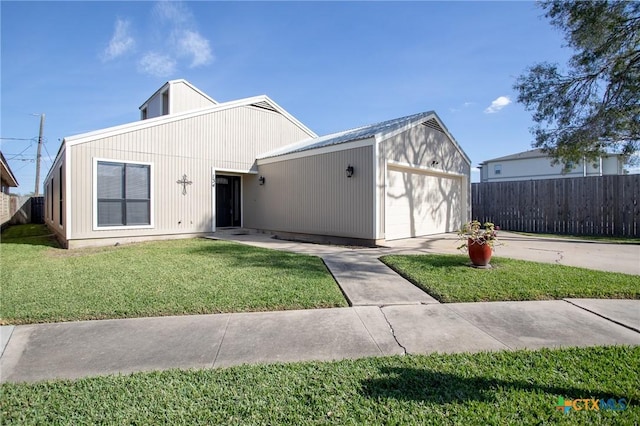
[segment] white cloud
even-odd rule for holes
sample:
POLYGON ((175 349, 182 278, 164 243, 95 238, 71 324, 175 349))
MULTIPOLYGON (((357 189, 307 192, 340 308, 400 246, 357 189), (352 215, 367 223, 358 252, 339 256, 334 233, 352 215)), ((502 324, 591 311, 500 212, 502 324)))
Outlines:
POLYGON ((499 111, 511 103, 511 101, 509 97, 505 96, 501 96, 492 101, 491 105, 484 110, 484 112, 488 114, 495 113, 499 111))
MULTIPOLYGON (((138 72, 163 78, 178 72, 184 67, 194 68, 206 65, 214 61, 214 57, 209 40, 198 31, 196 20, 193 14, 183 2, 162 0, 154 4, 151 13, 151 24, 154 30, 152 36, 148 36, 140 45, 145 45, 148 49, 138 58, 137 65, 138 72)), ((103 60, 108 61, 117 58, 133 49, 136 42, 130 34, 131 23, 127 20, 117 19, 114 34, 108 46, 103 53, 103 60)), ((140 31, 144 34, 149 31, 140 31)))
POLYGON ((130 22, 127 20, 117 19, 114 32, 108 46, 104 51, 102 56, 105 61, 114 59, 126 53, 134 48, 135 44, 135 40, 130 36, 129 32, 130 22))
POLYGON ((178 47, 183 55, 192 56, 191 68, 210 63, 213 59, 213 55, 212 55, 208 40, 195 31, 188 30, 183 32, 177 40, 178 47))
POLYGON ((154 52, 148 52, 138 61, 138 70, 143 73, 158 77, 167 77, 175 72, 176 68, 176 62, 169 56, 165 54, 161 54, 154 52))
POLYGON ((188 10, 184 4, 180 2, 163 0, 156 3, 153 9, 153 14, 161 21, 167 21, 174 26, 181 27, 189 27, 193 25, 193 14, 188 10))

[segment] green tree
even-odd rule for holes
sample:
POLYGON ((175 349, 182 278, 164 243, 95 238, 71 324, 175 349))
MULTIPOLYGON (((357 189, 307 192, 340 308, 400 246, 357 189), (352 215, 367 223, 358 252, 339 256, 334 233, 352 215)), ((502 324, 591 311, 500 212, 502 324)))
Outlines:
POLYGON ((564 72, 559 69, 557 64, 543 63, 535 64, 517 79, 513 89, 518 91, 518 100, 528 111, 532 111, 535 124, 531 130, 535 138, 534 146, 541 149, 566 165, 583 159, 592 160, 607 152, 615 152, 625 154, 627 158, 640 149, 640 2, 600 1, 545 1, 540 3, 552 25, 564 32, 567 45, 575 51, 568 64, 568 69, 564 72))

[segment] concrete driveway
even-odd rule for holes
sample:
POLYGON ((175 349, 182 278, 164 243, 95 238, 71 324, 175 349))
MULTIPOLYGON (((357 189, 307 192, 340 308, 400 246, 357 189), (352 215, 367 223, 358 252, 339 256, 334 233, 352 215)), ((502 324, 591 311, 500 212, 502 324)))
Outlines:
MULTIPOLYGON (((499 235, 499 241, 504 244, 496 247, 494 256, 499 256, 525 260, 566 265, 606 271, 640 275, 640 244, 616 244, 574 239, 538 237, 518 234, 501 231, 499 235)), ((434 253, 453 254, 461 252, 455 248, 460 244, 456 234, 440 234, 423 237, 390 241, 385 244, 386 249, 380 249, 386 254, 392 253, 397 254, 434 253)))

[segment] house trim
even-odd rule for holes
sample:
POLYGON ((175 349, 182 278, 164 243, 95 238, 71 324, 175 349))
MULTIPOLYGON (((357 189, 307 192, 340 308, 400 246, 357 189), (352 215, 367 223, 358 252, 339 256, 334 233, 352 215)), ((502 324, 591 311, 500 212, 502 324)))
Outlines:
POLYGON ((212 167, 211 183, 211 192, 212 200, 211 204, 212 210, 212 215, 211 232, 216 232, 216 223, 217 207, 216 203, 217 199, 216 194, 216 178, 218 174, 229 176, 235 176, 240 177, 240 208, 241 214, 240 223, 240 227, 244 227, 244 218, 245 214, 244 207, 244 175, 250 174, 254 175, 258 172, 247 172, 242 170, 234 169, 218 168, 212 167))
POLYGON ((170 123, 212 113, 240 107, 250 107, 255 103, 265 102, 272 106, 275 111, 288 119, 311 137, 317 137, 317 135, 288 113, 268 97, 264 95, 247 98, 187 112, 156 117, 145 120, 141 120, 121 125, 69 137, 64 139, 64 143, 69 146, 90 142, 99 139, 107 138, 134 131, 142 130, 148 128, 170 123))
POLYGON ((258 158, 257 161, 258 165, 267 164, 291 160, 330 153, 369 146, 375 146, 375 138, 371 137, 369 138, 332 145, 323 147, 315 148, 283 155, 264 158, 258 158))
POLYGON ((402 169, 410 171, 415 171, 422 172, 428 174, 444 176, 453 177, 466 177, 466 175, 462 173, 447 171, 440 168, 436 168, 423 166, 418 164, 414 164, 389 160, 386 163, 387 163, 387 167, 398 169, 402 169))
POLYGON ((154 204, 155 199, 154 188, 154 170, 153 163, 149 162, 114 159, 93 157, 93 168, 92 172, 93 176, 92 187, 92 201, 93 205, 92 220, 92 230, 94 231, 127 230, 144 229, 155 229, 154 204), (98 162, 105 162, 129 164, 144 165, 149 166, 150 180, 149 184, 150 186, 150 225, 135 225, 113 226, 98 226, 98 214, 97 179, 97 170, 98 162))
POLYGON ((379 169, 379 142, 377 138, 374 138, 373 149, 373 177, 373 212, 374 216, 372 221, 374 226, 373 233, 374 240, 380 239, 380 197, 379 192, 381 183, 379 179, 380 178, 379 169))
MULTIPOLYGON (((139 108, 140 111, 145 107, 147 107, 149 102, 153 98, 158 94, 164 91, 165 87, 168 90, 170 86, 179 83, 183 83, 193 90, 213 103, 218 104, 219 103, 205 93, 200 90, 187 81, 183 79, 172 80, 168 81, 161 87, 152 94, 139 108)), ((171 101, 171 95, 170 97, 170 103, 171 101)))

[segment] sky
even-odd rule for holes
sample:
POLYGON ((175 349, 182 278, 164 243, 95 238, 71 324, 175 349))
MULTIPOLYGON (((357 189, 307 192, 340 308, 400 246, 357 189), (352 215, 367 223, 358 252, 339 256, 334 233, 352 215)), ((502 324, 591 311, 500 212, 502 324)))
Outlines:
MULTIPOLYGON (((565 64, 572 53, 565 45, 563 34, 550 25, 534 2, 207 2, 132 1, 33 2, 1 1, 0 6, 1 90, 0 147, 21 186, 11 192, 26 194, 35 189, 35 164, 40 114, 45 114, 41 183, 49 169, 64 137, 140 120, 139 106, 168 80, 184 78, 219 102, 265 94, 320 136, 433 109, 472 161, 473 167, 486 160, 531 149, 531 116, 518 101, 513 82, 537 61, 565 64)), ((471 181, 479 181, 479 173, 474 169, 471 181)))

